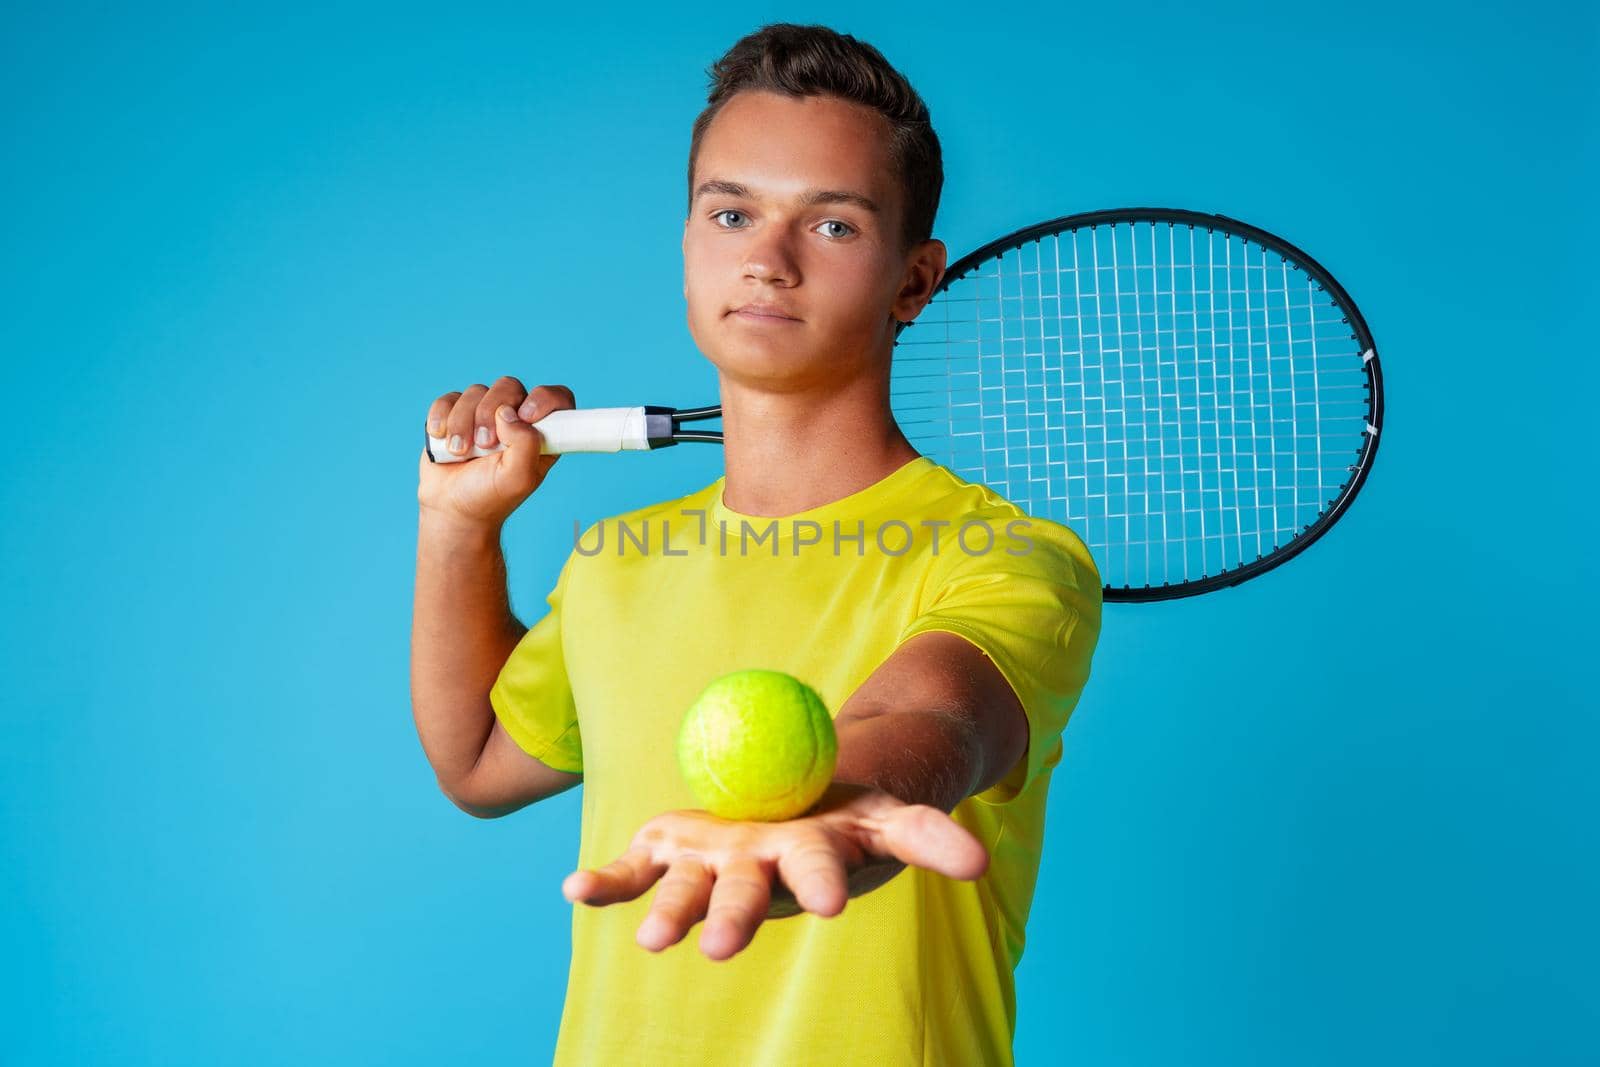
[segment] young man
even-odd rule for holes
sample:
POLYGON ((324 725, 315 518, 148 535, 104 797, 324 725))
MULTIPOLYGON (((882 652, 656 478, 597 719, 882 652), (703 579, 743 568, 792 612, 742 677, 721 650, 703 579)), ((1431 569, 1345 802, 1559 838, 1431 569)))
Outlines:
POLYGON ((496 818, 584 781, 580 868, 562 886, 574 909, 571 968, 557 1064, 1010 1064, 1014 977, 1041 852, 1047 779, 1061 755, 1060 735, 1085 683, 1100 624, 1100 579, 1082 542, 915 452, 889 412, 889 370, 897 323, 915 319, 945 270, 945 246, 929 237, 942 181, 939 147, 922 100, 874 48, 822 28, 778 25, 743 38, 714 68, 708 107, 694 126, 683 250, 689 330, 717 371, 724 414, 726 475, 701 491, 592 526, 563 566, 543 617, 528 630, 508 610, 500 526, 558 462, 541 454, 533 422, 576 401, 562 386, 525 389, 514 377, 439 397, 428 411, 429 428, 459 451, 502 440, 507 450, 457 465, 422 464, 412 687, 417 728, 442 790, 467 813, 496 818), (835 711, 840 750, 834 785, 807 816, 776 824, 727 822, 698 811, 674 763, 676 730, 686 708, 714 677, 748 667, 782 670, 812 684, 835 711))

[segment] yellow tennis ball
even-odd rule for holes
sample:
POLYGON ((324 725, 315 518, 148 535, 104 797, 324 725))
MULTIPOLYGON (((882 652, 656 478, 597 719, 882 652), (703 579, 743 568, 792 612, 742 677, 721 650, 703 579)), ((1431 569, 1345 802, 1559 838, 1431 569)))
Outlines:
POLYGON ((727 820, 780 821, 800 815, 815 803, 831 782, 837 759, 837 739, 830 714, 816 691, 788 674, 768 670, 745 670, 726 675, 712 682, 685 713, 678 740, 678 760, 686 782, 704 809, 727 820))

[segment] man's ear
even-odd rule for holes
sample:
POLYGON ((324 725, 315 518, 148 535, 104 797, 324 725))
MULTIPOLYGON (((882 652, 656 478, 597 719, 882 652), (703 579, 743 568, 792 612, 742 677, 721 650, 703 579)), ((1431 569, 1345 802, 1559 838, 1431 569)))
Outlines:
POLYGON ((688 298, 687 269, 687 253, 686 248, 688 235, 689 219, 687 216, 684 225, 684 232, 680 247, 684 266, 683 295, 686 302, 688 298))
POLYGON ((931 299, 944 275, 947 259, 947 250, 942 241, 932 239, 918 243, 907 254, 906 267, 901 287, 897 293, 893 307, 894 318, 901 323, 912 322, 931 299))

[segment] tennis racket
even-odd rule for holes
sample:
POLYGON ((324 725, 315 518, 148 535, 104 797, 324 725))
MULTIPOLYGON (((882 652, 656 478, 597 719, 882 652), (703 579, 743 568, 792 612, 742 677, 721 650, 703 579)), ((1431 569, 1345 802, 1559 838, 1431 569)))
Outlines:
MULTIPOLYGON (((1067 525, 1084 539, 1100 568, 1107 601, 1152 601, 1198 594, 1254 578, 1303 552, 1346 513, 1372 468, 1384 412, 1380 364, 1368 325, 1343 287, 1308 254, 1264 230, 1223 216, 1171 209, 1135 208, 1078 214, 1030 226, 986 244, 949 267, 933 300, 899 338, 891 369, 891 407, 911 445, 966 479, 985 484, 1030 515, 1067 525)), ((683 425, 720 416, 719 406, 684 409, 650 406, 556 411, 537 423, 547 452, 647 450, 687 441, 721 442, 722 433, 683 425)), ((429 438, 429 455, 437 462, 456 462, 502 448, 451 455, 441 438, 429 438)))

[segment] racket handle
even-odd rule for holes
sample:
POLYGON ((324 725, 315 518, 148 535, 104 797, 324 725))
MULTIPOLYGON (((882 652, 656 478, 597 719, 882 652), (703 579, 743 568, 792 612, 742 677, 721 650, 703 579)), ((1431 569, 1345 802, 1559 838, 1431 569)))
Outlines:
MULTIPOLYGON (((572 452, 612 453, 625 450, 646 450, 670 444, 671 426, 670 409, 637 407, 570 409, 556 411, 532 424, 543 436, 541 454, 562 454, 572 452)), ((458 456, 449 451, 447 438, 428 436, 427 450, 432 461, 438 463, 455 463, 502 451, 505 446, 499 443, 487 449, 475 445, 465 454, 458 456)))

